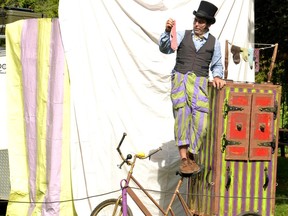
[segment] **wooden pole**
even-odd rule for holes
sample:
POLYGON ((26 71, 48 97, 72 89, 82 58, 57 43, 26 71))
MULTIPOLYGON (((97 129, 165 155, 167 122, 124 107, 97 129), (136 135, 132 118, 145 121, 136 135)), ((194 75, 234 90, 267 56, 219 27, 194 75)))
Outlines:
POLYGON ((273 71, 276 58, 278 49, 278 43, 276 43, 274 49, 271 62, 270 67, 268 74, 268 82, 271 82, 272 75, 273 71))

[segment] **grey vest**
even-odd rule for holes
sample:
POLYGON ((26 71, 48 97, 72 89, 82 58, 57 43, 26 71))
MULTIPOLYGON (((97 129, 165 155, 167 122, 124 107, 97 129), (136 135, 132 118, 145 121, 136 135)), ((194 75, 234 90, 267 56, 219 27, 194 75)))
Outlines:
POLYGON ((209 76, 209 65, 211 61, 213 55, 215 42, 215 38, 213 35, 209 34, 208 38, 205 44, 197 51, 196 50, 191 34, 192 30, 186 30, 185 33, 184 37, 182 41, 177 50, 176 64, 174 68, 174 70, 175 70, 181 73, 185 74, 189 71, 193 71, 194 72, 196 76, 207 77, 209 76))

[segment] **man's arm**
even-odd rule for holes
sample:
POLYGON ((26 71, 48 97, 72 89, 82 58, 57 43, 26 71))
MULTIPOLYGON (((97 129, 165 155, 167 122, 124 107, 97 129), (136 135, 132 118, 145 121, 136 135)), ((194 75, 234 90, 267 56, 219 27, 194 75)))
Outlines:
MULTIPOLYGON (((175 23, 175 21, 171 18, 170 18, 166 21, 165 28, 165 32, 160 35, 159 44, 159 49, 162 53, 166 54, 170 54, 175 52, 176 51, 171 48, 171 40, 170 33, 172 28, 175 23)), ((177 31, 177 41, 178 47, 179 45, 183 39, 185 31, 177 31)))
POLYGON ((223 69, 222 60, 221 49, 220 44, 218 40, 216 40, 215 44, 214 51, 211 63, 211 67, 210 68, 212 72, 213 80, 213 86, 219 89, 223 88, 224 85, 225 87, 226 81, 222 79, 223 77, 223 69))
POLYGON ((161 34, 159 42, 159 49, 162 53, 166 54, 170 54, 175 52, 174 51, 171 47, 170 34, 170 32, 166 32, 165 30, 165 32, 161 34))

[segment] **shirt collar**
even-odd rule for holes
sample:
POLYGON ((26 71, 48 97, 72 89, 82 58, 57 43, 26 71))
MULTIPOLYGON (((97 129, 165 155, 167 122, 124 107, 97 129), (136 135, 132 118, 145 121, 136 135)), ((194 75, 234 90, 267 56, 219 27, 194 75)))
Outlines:
MULTIPOLYGON (((203 36, 204 39, 207 40, 209 35, 209 31, 207 31, 203 36)), ((195 34, 193 29, 192 32, 192 36, 195 34)))

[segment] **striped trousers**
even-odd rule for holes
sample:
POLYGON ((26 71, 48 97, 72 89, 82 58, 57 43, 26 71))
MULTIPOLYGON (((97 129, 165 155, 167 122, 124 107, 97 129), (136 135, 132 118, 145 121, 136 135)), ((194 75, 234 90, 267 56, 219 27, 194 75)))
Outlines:
POLYGON ((186 145, 190 146, 188 148, 189 152, 194 154, 198 154, 207 133, 207 121, 209 109, 208 92, 208 81, 207 77, 198 77, 193 73, 189 72, 185 74, 173 71, 172 78, 171 94, 171 98, 173 106, 173 111, 175 120, 174 129, 174 133, 176 144, 179 146, 186 145))

